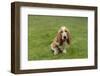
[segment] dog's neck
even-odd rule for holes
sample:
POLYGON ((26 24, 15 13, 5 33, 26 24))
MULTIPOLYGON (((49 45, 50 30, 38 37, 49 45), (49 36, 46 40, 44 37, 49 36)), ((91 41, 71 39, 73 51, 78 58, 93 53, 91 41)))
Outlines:
POLYGON ((63 45, 66 40, 64 40, 60 39, 59 45, 63 45))

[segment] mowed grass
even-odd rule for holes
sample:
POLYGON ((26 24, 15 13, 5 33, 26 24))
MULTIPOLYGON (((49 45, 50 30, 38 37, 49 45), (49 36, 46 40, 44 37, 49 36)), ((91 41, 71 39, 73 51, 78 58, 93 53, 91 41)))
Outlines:
POLYGON ((74 59, 87 58, 88 56, 88 50, 87 50, 88 48, 87 43, 88 45, 87 40, 88 35, 87 30, 88 32, 87 23, 87 17, 71 17, 65 16, 67 17, 59 16, 45 16, 33 15, 29 15, 28 18, 28 60, 45 60, 62 59, 74 59), (56 35, 58 30, 61 26, 65 26, 70 30, 72 38, 71 43, 71 44, 67 49, 67 53, 65 54, 62 53, 57 55, 53 55, 53 54, 50 48, 50 45, 52 41, 56 35))

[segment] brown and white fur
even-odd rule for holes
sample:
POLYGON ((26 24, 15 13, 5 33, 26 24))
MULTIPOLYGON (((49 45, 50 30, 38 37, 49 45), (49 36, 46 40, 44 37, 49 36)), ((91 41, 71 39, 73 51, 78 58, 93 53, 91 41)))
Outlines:
POLYGON ((67 28, 64 26, 62 26, 58 31, 57 36, 56 36, 51 44, 51 48, 53 51, 54 55, 55 55, 61 52, 64 53, 68 52, 66 50, 67 44, 70 45, 71 39, 70 33, 68 29, 69 28, 67 28))

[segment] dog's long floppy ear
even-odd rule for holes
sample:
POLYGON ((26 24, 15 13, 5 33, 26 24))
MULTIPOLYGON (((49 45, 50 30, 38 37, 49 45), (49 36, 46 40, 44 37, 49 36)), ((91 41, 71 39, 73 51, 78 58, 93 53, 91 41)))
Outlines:
POLYGON ((57 42, 59 42, 60 44, 62 36, 60 30, 59 30, 57 34, 57 42))
POLYGON ((67 35, 68 37, 67 42, 70 46, 71 42, 71 35, 69 30, 67 28, 67 35))

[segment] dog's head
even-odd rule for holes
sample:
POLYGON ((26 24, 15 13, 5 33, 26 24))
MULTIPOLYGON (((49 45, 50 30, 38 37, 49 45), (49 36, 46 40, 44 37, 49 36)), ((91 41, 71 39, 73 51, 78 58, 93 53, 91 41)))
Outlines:
POLYGON ((71 41, 71 36, 69 31, 68 28, 67 28, 64 26, 62 26, 59 30, 57 35, 57 39, 61 41, 66 41, 69 45, 71 41))

